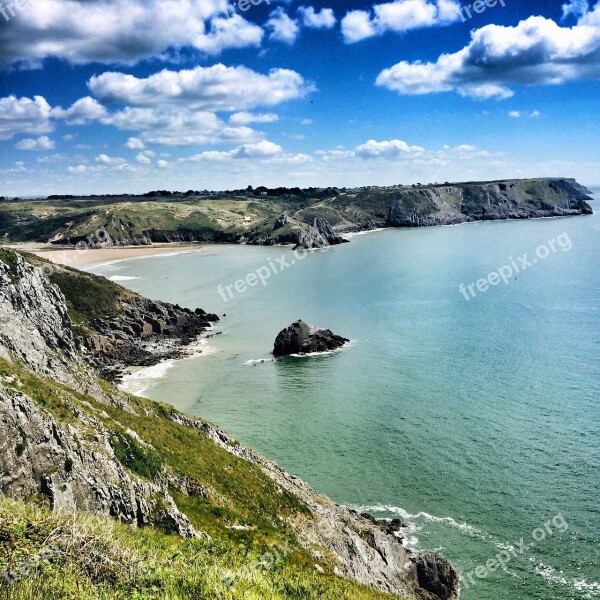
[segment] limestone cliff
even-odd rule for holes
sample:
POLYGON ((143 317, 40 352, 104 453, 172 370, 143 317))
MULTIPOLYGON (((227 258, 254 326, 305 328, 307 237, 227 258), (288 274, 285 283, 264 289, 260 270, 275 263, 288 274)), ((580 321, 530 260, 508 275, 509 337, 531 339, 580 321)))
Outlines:
POLYGON ((300 552, 324 565, 319 571, 348 578, 394 594, 426 600, 455 600, 458 596, 458 577, 450 564, 436 554, 413 554, 401 544, 401 533, 387 523, 364 517, 313 492, 307 484, 287 473, 278 465, 239 444, 214 426, 176 411, 172 407, 122 394, 105 381, 99 380, 92 364, 78 349, 63 293, 43 277, 41 270, 28 264, 20 255, 0 248, 0 491, 11 497, 48 502, 54 511, 86 511, 106 515, 138 527, 153 527, 185 537, 224 538, 239 527, 260 539, 267 535, 294 536, 300 552))

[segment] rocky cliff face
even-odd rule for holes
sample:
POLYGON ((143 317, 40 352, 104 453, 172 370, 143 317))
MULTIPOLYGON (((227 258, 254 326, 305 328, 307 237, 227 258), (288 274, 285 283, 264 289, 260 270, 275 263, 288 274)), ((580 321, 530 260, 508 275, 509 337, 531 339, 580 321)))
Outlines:
POLYGON ((300 232, 296 248, 313 249, 322 248, 348 242, 346 240, 334 232, 330 224, 324 218, 316 217, 312 225, 300 232))
MULTIPOLYGON (((179 444, 190 435, 200 436, 209 444, 249 466, 253 478, 255 468, 277 485, 277 495, 289 494, 302 509, 291 523, 300 544, 315 556, 325 550, 335 565, 335 573, 387 591, 424 600, 457 600, 459 579, 449 563, 434 554, 413 554, 401 544, 401 529, 367 518, 314 493, 307 484, 284 471, 279 465, 238 444, 218 428, 164 406, 129 397, 96 379, 96 374, 79 355, 62 294, 42 276, 42 271, 29 265, 17 254, 0 255, 0 459, 0 492, 18 498, 45 498, 56 511, 92 511, 135 525, 157 527, 189 538, 201 535, 174 498, 205 499, 209 493, 195 478, 205 475, 208 482, 228 478, 232 468, 241 469, 218 457, 207 473, 184 474, 181 461, 174 466, 158 457, 175 455, 175 448, 150 444, 145 437, 155 430, 168 433, 159 438, 164 445, 167 439, 179 444), (127 425, 128 419, 139 424, 139 432, 127 425)), ((284 522, 287 516, 273 513, 272 522, 284 522)), ((219 497, 225 505, 233 500, 219 497)), ((150 306, 141 302, 144 312, 150 306)))
POLYGON ((480 220, 525 219, 545 217, 591 214, 591 208, 586 201, 590 199, 585 189, 573 180, 565 179, 548 179, 524 182, 519 180, 479 184, 465 184, 450 186, 417 187, 400 191, 399 196, 389 210, 388 224, 393 227, 414 227, 455 224, 480 220))

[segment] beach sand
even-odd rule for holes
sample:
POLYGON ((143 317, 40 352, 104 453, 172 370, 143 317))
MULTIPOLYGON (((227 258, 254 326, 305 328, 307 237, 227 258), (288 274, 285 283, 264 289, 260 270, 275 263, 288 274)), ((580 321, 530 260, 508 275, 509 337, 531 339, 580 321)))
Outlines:
POLYGON ((17 244, 11 245, 12 248, 33 253, 54 263, 68 266, 83 270, 89 269, 101 264, 114 261, 134 258, 168 254, 179 254, 201 252, 210 247, 206 244, 169 243, 171 244, 158 244, 150 246, 114 246, 106 248, 92 249, 78 249, 57 247, 49 244, 17 244))

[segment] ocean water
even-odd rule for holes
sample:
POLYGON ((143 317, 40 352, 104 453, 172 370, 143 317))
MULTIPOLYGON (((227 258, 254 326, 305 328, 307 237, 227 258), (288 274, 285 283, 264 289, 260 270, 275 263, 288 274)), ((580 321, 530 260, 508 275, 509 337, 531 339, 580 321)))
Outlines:
POLYGON ((600 598, 600 200, 593 201, 594 216, 407 230, 390 230, 352 237, 352 243, 299 258, 287 248, 210 246, 198 253, 122 261, 93 269, 149 297, 227 314, 211 333, 221 333, 202 342, 200 357, 143 370, 131 384, 134 390, 221 425, 242 442, 272 458, 336 501, 364 509, 379 517, 401 516, 408 524, 405 543, 415 548, 434 550, 449 558, 466 579, 461 598, 468 600, 558 600, 600 598), (350 347, 326 356, 272 360, 270 353, 276 333, 298 317, 352 339, 350 347), (217 288, 271 268, 269 279, 223 300, 217 288), (505 280, 467 300, 459 290, 504 267, 505 280), (507 275, 509 265, 521 266, 524 253, 527 269, 507 275), (505 564, 503 569, 489 561, 498 555, 505 564))

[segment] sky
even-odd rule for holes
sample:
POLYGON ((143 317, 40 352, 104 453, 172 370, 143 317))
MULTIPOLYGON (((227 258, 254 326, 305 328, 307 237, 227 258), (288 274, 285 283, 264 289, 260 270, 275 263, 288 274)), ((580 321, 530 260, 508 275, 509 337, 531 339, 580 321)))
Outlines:
POLYGON ((288 187, 388 185, 550 176, 574 177, 587 186, 600 186, 600 0, 399 0, 376 3, 354 0, 205 0, 0 0, 0 196, 43 196, 51 194, 142 193, 151 190, 221 190, 263 185, 288 187))

